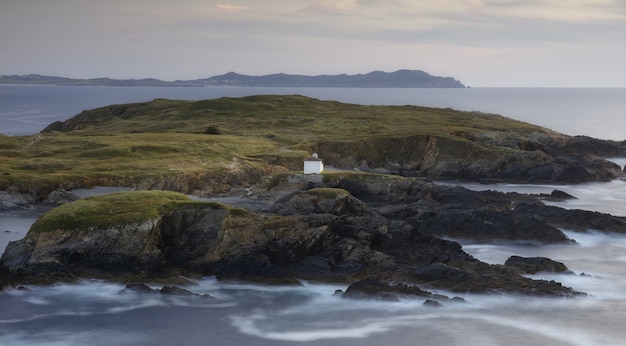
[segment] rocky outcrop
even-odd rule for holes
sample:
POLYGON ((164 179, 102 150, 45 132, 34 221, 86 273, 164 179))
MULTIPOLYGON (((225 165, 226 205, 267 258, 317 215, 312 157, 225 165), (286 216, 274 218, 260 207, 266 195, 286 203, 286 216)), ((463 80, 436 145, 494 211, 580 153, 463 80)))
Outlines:
POLYGON ((4 210, 8 210, 20 208, 32 205, 36 202, 36 198, 32 194, 19 192, 14 189, 6 191, 0 191, 0 211, 4 210))
POLYGON ((584 141, 576 137, 566 138, 537 133, 533 133, 525 137, 517 133, 490 132, 486 131, 478 134, 458 133, 456 137, 413 136, 401 138, 373 138, 359 142, 330 142, 320 143, 313 148, 317 152, 326 153, 324 157, 326 164, 345 169, 357 168, 362 171, 375 172, 385 172, 406 176, 420 176, 432 179, 453 179, 471 181, 497 181, 535 183, 578 183, 590 181, 605 181, 624 176, 621 168, 616 164, 606 161, 602 157, 626 155, 626 151, 614 142, 593 140, 584 141), (601 152, 595 150, 599 147, 603 148, 601 152))
MULTIPOLYGON (((323 186, 342 188, 362 200, 387 219, 398 220, 410 224, 413 229, 421 233, 435 236, 489 242, 498 240, 553 243, 574 243, 559 228, 577 231, 597 230, 605 232, 620 233, 626 232, 626 218, 582 210, 570 210, 544 205, 538 197, 514 193, 505 193, 493 191, 472 191, 456 186, 439 185, 423 179, 405 179, 395 176, 360 174, 334 174, 324 179, 323 186)), ((555 193, 563 198, 563 194, 555 193)))
MULTIPOLYGON (((579 293, 554 282, 527 279, 509 267, 482 263, 464 252, 459 244, 428 233, 409 218, 392 213, 380 213, 384 208, 378 203, 401 191, 400 186, 407 187, 399 201, 424 200, 425 205, 443 197, 432 184, 421 180, 389 178, 371 186, 375 193, 368 204, 350 194, 348 189, 323 188, 291 193, 273 204, 269 211, 260 213, 213 203, 193 203, 165 209, 158 217, 142 223, 98 228, 89 227, 69 230, 32 231, 22 240, 10 243, 0 261, 3 285, 36 284, 70 281, 80 278, 102 278, 116 281, 182 283, 184 277, 215 275, 218 279, 275 284, 299 284, 299 280, 351 283, 366 279, 385 283, 372 290, 397 294, 412 294, 424 289, 443 289, 454 292, 502 292, 539 295, 573 296, 579 293), (380 188, 386 186, 387 196, 380 188)), ((354 184, 367 200, 366 186, 354 184)), ((468 196, 467 200, 475 199, 474 206, 485 202, 479 198, 468 196)), ((357 285, 350 292, 365 291, 357 285)), ((489 202, 489 208, 498 209, 495 202, 489 202)))
POLYGON ((524 274, 535 274, 539 272, 556 273, 572 273, 564 264, 545 257, 531 257, 511 256, 505 263, 505 265, 520 270, 524 274))
MULTIPOLYGON (((359 299, 364 298, 375 299, 389 301, 398 301, 401 296, 417 297, 428 298, 428 300, 447 300, 451 299, 443 295, 437 295, 427 291, 423 290, 416 286, 411 286, 401 283, 392 284, 379 280, 371 278, 366 278, 350 284, 345 293, 341 294, 343 298, 355 298, 359 299)), ((463 298, 457 298, 456 301, 463 301, 463 298)))
POLYGON ((584 232, 589 230, 593 230, 611 233, 615 233, 626 234, 626 218, 598 212, 572 209, 572 210, 549 206, 541 206, 529 204, 522 204, 515 207, 515 212, 529 216, 546 223, 565 229, 584 232))

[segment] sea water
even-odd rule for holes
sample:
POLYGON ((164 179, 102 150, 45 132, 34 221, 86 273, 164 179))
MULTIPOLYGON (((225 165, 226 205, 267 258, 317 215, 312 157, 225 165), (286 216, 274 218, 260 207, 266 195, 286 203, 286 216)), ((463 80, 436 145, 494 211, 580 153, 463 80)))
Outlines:
MULTIPOLYGON (((422 298, 404 299, 399 302, 364 301, 343 299, 333 292, 346 286, 305 282, 299 287, 266 286, 220 282, 206 277, 187 288, 198 296, 175 296, 122 293, 123 285, 91 280, 78 283, 31 287, 27 290, 7 290, 0 292, 0 345, 243 345, 623 345, 626 339, 626 236, 594 232, 580 233, 564 230, 578 245, 529 246, 515 243, 462 243, 465 251, 486 263, 501 264, 511 255, 548 257, 566 264, 575 275, 551 274, 530 277, 557 281, 589 295, 574 299, 521 297, 517 296, 462 294, 438 291, 443 294, 463 297, 467 303, 446 303, 440 308, 424 306, 422 298)), ((164 88, 139 89, 52 87, 0 87, 0 132, 13 135, 35 133, 52 120, 63 120, 86 108, 115 103, 142 101, 157 97, 188 99, 263 93, 292 93, 356 103, 417 104, 498 113, 551 128, 560 132, 620 140, 626 137, 623 123, 615 120, 624 115, 625 89, 431 89, 383 90, 385 101, 378 90, 309 89, 241 88, 164 88), (21 112, 11 105, 14 99, 21 100, 21 112)), ((534 193, 549 193, 556 188, 572 194, 579 199, 553 203, 560 207, 585 209, 626 216, 626 182, 617 181, 574 185, 465 185, 469 188, 534 193)), ((35 211, 0 213, 0 252, 8 241, 23 237, 39 214, 35 211)), ((615 158, 616 163, 625 164, 624 158, 615 158)))
POLYGON ((398 302, 365 301, 344 299, 332 293, 344 286, 307 283, 297 287, 269 287, 245 284, 221 283, 212 278, 201 279, 188 289, 200 296, 172 296, 130 293, 122 293, 123 285, 98 281, 31 287, 29 291, 7 290, 0 292, 0 345, 241 345, 485 345, 623 345, 626 332, 623 327, 625 303, 624 259, 609 258, 606 248, 624 251, 625 238, 590 235, 578 247, 568 246, 533 247, 513 246, 486 246, 475 249, 476 245, 468 246, 468 250, 484 260, 500 263, 500 254, 537 255, 550 254, 560 260, 569 260, 570 268, 576 271, 584 270, 585 275, 555 275, 535 276, 542 279, 556 280, 592 295, 574 299, 539 298, 497 295, 460 294, 467 302, 444 303, 444 307, 436 308, 424 306, 422 299, 404 299, 398 302))
POLYGON ((538 125, 569 135, 585 135, 601 139, 626 140, 626 124, 623 120, 626 115, 626 88, 473 88, 451 89, 415 88, 304 88, 220 87, 83 87, 61 86, 0 86, 0 134, 15 135, 27 135, 39 132, 52 122, 65 120, 84 110, 114 104, 149 101, 158 98, 192 100, 245 96, 259 94, 276 94, 285 95, 298 94, 315 98, 359 104, 396 105, 416 105, 500 114, 508 117, 538 125))
MULTIPOLYGON (((606 234, 593 231, 581 233, 564 230, 579 245, 558 245, 532 246, 516 243, 462 243, 464 251, 489 264, 503 264, 511 255, 548 257, 566 264, 575 274, 547 274, 530 276, 538 279, 555 280, 589 295, 575 299, 466 294, 435 291, 444 295, 464 297, 466 303, 446 302, 442 308, 424 307, 422 298, 404 299, 398 302, 365 301, 344 299, 333 293, 346 289, 345 285, 303 282, 302 286, 270 286, 219 282, 213 278, 205 278, 186 288, 198 296, 170 296, 154 294, 122 293, 124 285, 94 280, 49 286, 32 286, 27 290, 7 290, 0 292, 0 345, 189 345, 384 345, 623 345, 626 335, 623 322, 626 317, 626 235, 606 234)), ((595 210, 604 211, 607 196, 624 189, 624 181, 557 186, 580 199, 579 203, 595 210), (577 197, 576 191, 588 192, 577 197)), ((3 227, 12 230, 9 234, 23 236, 38 214, 31 212, 9 212, 0 215, 3 227), (6 223, 18 219, 17 224, 6 223)), ((505 191, 517 190, 550 191, 554 186, 501 184, 479 187, 505 191)), ((616 214, 626 214, 626 199, 620 194, 615 196, 616 214)), ((573 207, 566 201, 553 203, 564 208, 573 207)), ((157 290, 161 285, 150 285, 157 290)))

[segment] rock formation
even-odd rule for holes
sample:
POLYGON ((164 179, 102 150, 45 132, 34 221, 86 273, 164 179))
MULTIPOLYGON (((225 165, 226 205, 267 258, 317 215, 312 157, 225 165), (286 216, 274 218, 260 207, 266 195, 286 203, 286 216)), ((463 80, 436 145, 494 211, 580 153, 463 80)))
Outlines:
MULTIPOLYGON (((157 216, 144 222, 106 227, 88 227, 31 231, 24 239, 10 244, 0 260, 2 285, 39 284, 88 278, 98 278, 126 282, 185 283, 183 277, 215 275, 218 279, 272 284, 298 284, 301 279, 321 282, 368 283, 351 286, 346 295, 383 297, 439 289, 455 292, 502 292, 541 295, 573 296, 580 294, 553 281, 534 280, 521 276, 519 267, 512 265, 491 265, 481 262, 464 252, 459 244, 441 237, 451 237, 484 240, 496 239, 568 243, 572 242, 550 223, 566 224, 575 230, 576 217, 563 218, 555 209, 575 216, 579 212, 544 206, 537 198, 526 195, 471 191, 458 187, 437 185, 425 180, 372 174, 338 174, 300 190, 297 184, 279 183, 265 194, 242 199, 240 204, 252 209, 239 208, 213 203, 187 203, 163 209, 157 216), (519 208, 533 213, 514 213, 519 208)), ((594 223, 603 225, 605 231, 622 232, 626 231, 626 219, 597 213, 594 223)), ((433 298, 432 294, 425 292, 424 297, 433 298)))
MULTIPOLYGON (((603 158, 626 155, 626 144, 565 135, 497 115, 411 106, 386 107, 350 105, 298 96, 263 96, 196 101, 159 100, 87 110, 63 122, 53 123, 33 140, 17 139, 7 143, 3 154, 15 159, 0 178, 0 209, 43 204, 77 206, 69 189, 101 185, 131 187, 138 190, 166 190, 201 196, 246 196, 230 199, 233 205, 193 202, 169 195, 164 201, 129 221, 124 216, 149 200, 118 208, 123 199, 77 216, 73 211, 33 227, 24 239, 10 243, 0 260, 0 287, 99 278, 129 283, 185 284, 186 278, 213 275, 219 279, 274 284, 298 284, 302 280, 351 284, 345 297, 368 296, 385 299, 404 294, 440 299, 428 291, 441 289, 453 292, 499 292, 572 297, 578 293, 553 281, 540 281, 523 277, 535 260, 515 260, 506 265, 489 265, 469 256, 454 239, 484 242, 509 241, 573 244, 559 228, 581 231, 626 232, 626 219, 598 213, 549 207, 542 203, 542 198, 559 199, 576 197, 557 192, 544 197, 490 191, 476 192, 459 187, 436 184, 427 179, 449 179, 492 182, 573 183, 609 180, 626 176, 620 167, 603 158), (340 168, 345 172, 326 172, 315 179, 293 179, 292 171, 301 170, 302 153, 324 152, 325 165, 340 168), (219 126, 220 136, 206 133, 207 126, 219 126), (107 159, 120 163, 112 167, 107 159)), ((555 264, 540 258, 539 271, 555 264)), ((87 201, 87 207, 104 199, 87 201)))

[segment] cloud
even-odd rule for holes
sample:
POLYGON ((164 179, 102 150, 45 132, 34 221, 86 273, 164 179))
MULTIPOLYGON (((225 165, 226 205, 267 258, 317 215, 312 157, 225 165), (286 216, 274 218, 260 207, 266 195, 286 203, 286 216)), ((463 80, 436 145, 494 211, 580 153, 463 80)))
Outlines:
POLYGON ((249 8, 247 6, 235 5, 229 5, 221 4, 217 4, 216 7, 222 10, 231 11, 241 11, 246 10, 249 8))
POLYGON ((336 10, 347 10, 353 8, 358 2, 358 0, 316 0, 314 5, 318 7, 336 10))
MULTIPOLYGON (((0 73, 35 72, 62 74, 67 70, 76 76, 80 63, 84 66, 81 73, 89 75, 89 70, 115 77, 151 76, 173 79, 198 77, 233 66, 240 72, 251 74, 282 72, 307 74, 316 73, 359 73, 374 69, 389 70, 403 68, 415 68, 461 78, 475 73, 476 78, 466 78, 468 84, 476 85, 493 70, 500 68, 497 77, 508 69, 514 72, 521 69, 513 66, 533 66, 533 71, 544 71, 545 62, 582 60, 581 69, 612 68, 604 77, 626 81, 621 61, 626 59, 623 37, 626 30, 626 0, 436 0, 194 0, 109 0, 105 2, 72 0, 57 0, 53 2, 9 1, 0 12, 0 38, 4 48, 0 60, 0 73)), ((518 80, 528 75, 519 72, 518 80)))

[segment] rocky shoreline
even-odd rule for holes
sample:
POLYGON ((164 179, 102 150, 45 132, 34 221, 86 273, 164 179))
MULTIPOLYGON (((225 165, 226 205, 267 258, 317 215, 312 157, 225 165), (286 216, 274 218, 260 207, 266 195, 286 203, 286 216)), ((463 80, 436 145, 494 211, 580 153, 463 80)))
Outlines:
POLYGON ((626 233, 626 218, 606 214, 548 206, 542 201, 575 198, 557 190, 545 195, 477 191, 433 182, 437 180, 547 184, 567 184, 624 179, 626 172, 607 157, 626 157, 626 142, 604 141, 582 136, 569 136, 493 114, 411 106, 386 107, 349 105, 297 96, 258 95, 236 99, 226 98, 193 102, 164 100, 109 106, 83 112, 63 122, 54 122, 34 138, 11 138, 2 154, 15 160, 4 166, 0 181, 0 210, 71 207, 62 220, 48 220, 50 227, 30 230, 24 239, 10 243, 0 259, 0 288, 45 284, 91 278, 130 283, 186 284, 191 277, 214 276, 220 280, 297 285, 303 280, 349 284, 345 296, 390 299, 404 294, 442 300, 434 291, 517 294, 570 297, 584 294, 553 281, 532 280, 523 275, 537 270, 567 272, 566 265, 543 258, 515 258, 498 265, 484 263, 464 252, 458 240, 486 243, 501 241, 576 245, 561 230, 626 233), (147 203, 145 191, 156 191, 152 196, 160 202, 166 191, 178 193, 175 202, 165 199, 142 218, 120 223, 100 222, 133 213, 95 199, 87 203, 73 190, 95 186, 132 189, 115 202, 128 202, 144 191, 140 203, 147 203), (324 165, 339 169, 309 176, 294 173, 301 169, 303 156, 313 151, 323 153, 324 165), (97 224, 83 223, 70 209, 91 204, 105 205, 85 218, 97 224), (191 200, 184 195, 196 195, 200 200, 191 200))
MULTIPOLYGON (((344 296, 379 299, 393 299, 398 296, 416 296, 438 301, 449 300, 428 291, 488 293, 572 297, 583 294, 554 281, 532 280, 522 274, 540 271, 567 271, 566 266, 550 260, 514 258, 501 265, 486 264, 465 253, 459 243, 446 239, 460 239, 482 242, 505 241, 574 244, 559 228, 584 232, 590 229, 615 233, 626 233, 626 218, 579 210, 568 210, 544 205, 540 199, 548 197, 489 191, 471 191, 459 186, 440 185, 425 179, 376 174, 338 172, 319 179, 300 179, 288 174, 275 178, 270 188, 251 187, 246 195, 222 200, 230 205, 218 203, 195 204, 164 213, 146 223, 107 227, 101 229, 59 230, 41 234, 30 233, 22 240, 10 243, 0 261, 0 286, 10 287, 94 278, 131 283, 148 283, 185 284, 185 278, 216 276, 219 280, 276 284, 299 284, 300 280, 351 284, 344 296)), ((556 191, 549 198, 572 198, 556 191)), ((58 204, 73 199, 67 194, 58 204)))

